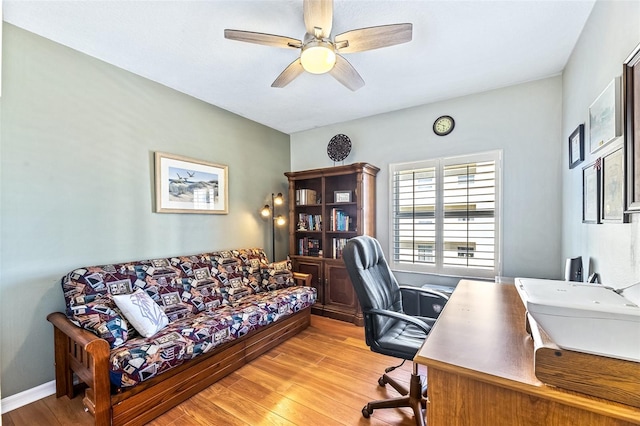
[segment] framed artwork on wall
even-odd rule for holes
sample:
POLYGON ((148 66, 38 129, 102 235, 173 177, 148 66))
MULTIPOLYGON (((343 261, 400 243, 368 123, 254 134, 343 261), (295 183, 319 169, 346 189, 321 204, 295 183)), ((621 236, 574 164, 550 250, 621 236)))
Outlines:
POLYGON ((228 214, 228 168, 227 166, 165 153, 155 152, 155 178, 156 212, 165 213, 228 214))
POLYGON ((598 163, 592 163, 582 168, 583 178, 583 197, 582 220, 583 223, 600 223, 600 167, 598 163))
POLYGON ((569 146, 569 168, 574 168, 578 164, 584 160, 584 124, 580 124, 568 138, 569 146))
POLYGON ((621 78, 616 76, 611 82, 591 105, 589 108, 589 140, 590 152, 593 153, 604 147, 622 134, 622 123, 620 110, 621 78))
POLYGON ((601 201, 600 212, 601 222, 610 222, 627 223, 628 217, 624 211, 625 201, 624 168, 624 153, 621 147, 601 158, 601 201))
POLYGON ((638 45, 623 64, 624 96, 625 145, 626 167, 626 186, 627 184, 626 211, 629 213, 640 212, 640 45, 638 45))

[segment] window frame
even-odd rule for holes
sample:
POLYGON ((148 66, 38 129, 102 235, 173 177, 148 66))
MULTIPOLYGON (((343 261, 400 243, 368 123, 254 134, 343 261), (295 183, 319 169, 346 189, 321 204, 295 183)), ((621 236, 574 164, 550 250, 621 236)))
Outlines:
POLYGON ((389 247, 389 263, 392 270, 402 272, 418 272, 449 276, 475 278, 491 278, 502 275, 502 224, 503 220, 502 205, 502 168, 502 150, 491 151, 455 156, 435 158, 412 162, 389 164, 389 247), (459 267, 443 264, 444 246, 443 232, 444 228, 444 168, 452 165, 482 162, 495 161, 495 203, 494 216, 495 220, 494 237, 495 250, 494 255, 494 269, 487 269, 468 267, 459 267), (435 167, 436 180, 436 197, 434 217, 435 223, 435 234, 434 249, 435 265, 401 262, 396 262, 394 252, 395 233, 394 223, 395 219, 394 214, 394 176, 395 172, 435 167))

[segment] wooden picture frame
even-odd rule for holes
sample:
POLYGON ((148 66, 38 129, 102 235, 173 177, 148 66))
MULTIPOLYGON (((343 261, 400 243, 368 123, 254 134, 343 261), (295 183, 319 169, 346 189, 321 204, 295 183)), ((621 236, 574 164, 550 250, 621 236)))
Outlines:
POLYGON ((227 166, 171 154, 155 152, 155 211, 161 213, 228 214, 228 170, 227 166))
POLYGON ((334 203, 347 203, 352 201, 351 195, 351 191, 349 190, 342 190, 338 191, 334 191, 334 203))
POLYGON ((625 189, 625 171, 624 150, 620 147, 602 157, 600 175, 601 182, 600 186, 601 190, 600 217, 601 222, 608 222, 625 223, 629 220, 625 210, 625 200, 626 196, 625 189))
POLYGON ((626 179, 627 194, 625 212, 632 213, 640 212, 640 43, 624 62, 623 69, 625 135, 626 179))
POLYGON ((582 219, 582 223, 591 223, 596 224, 600 223, 600 168, 594 162, 582 168, 583 180, 583 196, 582 219))
POLYGON ((572 169, 577 165, 584 160, 584 124, 580 124, 568 138, 569 148, 569 168, 572 169))
POLYGON ((589 108, 589 134, 590 152, 593 153, 606 146, 618 137, 622 135, 622 123, 620 111, 621 83, 620 77, 615 77, 607 86, 589 108))

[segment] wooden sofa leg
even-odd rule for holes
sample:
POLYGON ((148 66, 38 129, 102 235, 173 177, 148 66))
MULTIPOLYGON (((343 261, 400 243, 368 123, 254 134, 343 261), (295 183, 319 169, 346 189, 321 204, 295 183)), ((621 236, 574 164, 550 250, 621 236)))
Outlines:
POLYGON ((94 418, 94 426, 110 426, 112 423, 112 416, 110 404, 106 407, 104 401, 97 402, 96 400, 95 393, 92 388, 87 388, 85 392, 85 396, 83 399, 83 403, 85 407, 85 411, 89 412, 94 418))
POLYGON ((72 399, 75 395, 73 385, 73 372, 70 367, 69 356, 70 345, 68 336, 59 329, 54 326, 54 341, 55 363, 56 393, 56 397, 60 398, 65 395, 72 399))
POLYGON ((95 420, 95 426, 111 426, 111 416, 112 418, 111 412, 110 397, 107 393, 108 402, 100 401, 96 400, 94 416, 95 420))
POLYGON ((84 401, 87 408, 91 411, 95 419, 95 426, 111 426, 111 401, 109 371, 109 346, 107 342, 103 340, 99 340, 89 343, 86 348, 86 351, 91 354, 91 370, 93 373, 93 382, 91 388, 87 389, 84 401), (88 405, 89 401, 93 403, 93 407, 88 405))

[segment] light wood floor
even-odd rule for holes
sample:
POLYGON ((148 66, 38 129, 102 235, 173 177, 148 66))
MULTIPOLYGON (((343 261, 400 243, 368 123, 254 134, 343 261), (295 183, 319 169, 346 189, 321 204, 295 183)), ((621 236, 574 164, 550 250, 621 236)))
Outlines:
MULTIPOLYGON (((387 366, 398 364, 398 360, 371 352, 364 342, 364 329, 347 323, 312 315, 312 322, 309 328, 154 420, 150 426, 213 425, 370 425, 374 426, 403 425, 415 425, 410 408, 375 410, 370 419, 364 419, 360 411, 368 401, 399 396, 388 384, 386 388, 378 386, 377 380, 387 366)), ((43 425, 60 426, 93 425, 91 415, 84 412, 80 396, 70 400, 66 397, 58 399, 53 395, 2 415, 2 426, 43 425)), ((403 367, 389 374, 405 384, 408 380, 411 372, 411 363, 407 362, 403 367)))

